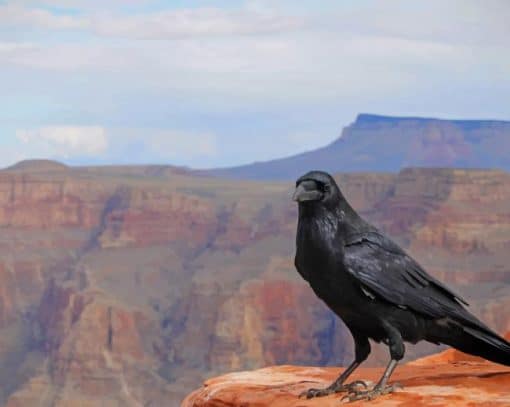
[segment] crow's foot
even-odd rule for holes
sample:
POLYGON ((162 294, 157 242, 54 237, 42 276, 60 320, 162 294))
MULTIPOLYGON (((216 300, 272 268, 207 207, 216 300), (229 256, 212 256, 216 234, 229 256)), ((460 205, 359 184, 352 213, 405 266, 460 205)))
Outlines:
POLYGON ((395 383, 391 385, 380 386, 376 385, 372 390, 363 390, 355 389, 354 391, 350 391, 347 395, 342 398, 342 401, 347 402, 352 402, 360 400, 366 400, 370 401, 382 395, 386 395, 387 394, 392 393, 397 389, 403 388, 399 383, 395 383))
POLYGON ((363 381, 359 380, 351 383, 347 384, 340 385, 335 383, 327 387, 322 389, 318 389, 312 388, 305 391, 300 394, 299 397, 305 397, 308 399, 326 396, 335 393, 344 392, 355 393, 359 391, 359 387, 364 387, 365 389, 369 386, 363 381))

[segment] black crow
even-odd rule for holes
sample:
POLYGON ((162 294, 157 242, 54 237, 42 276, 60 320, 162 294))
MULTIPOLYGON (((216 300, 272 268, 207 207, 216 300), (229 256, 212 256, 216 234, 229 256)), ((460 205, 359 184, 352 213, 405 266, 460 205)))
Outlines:
POLYGON ((355 359, 331 385, 323 389, 310 389, 302 394, 309 398, 327 395, 335 392, 347 391, 349 400, 371 399, 392 392, 395 387, 387 383, 399 360, 403 358, 405 350, 404 342, 416 343, 423 340, 438 344, 443 343, 467 353, 485 358, 494 362, 510 366, 510 343, 499 336, 466 310, 463 305, 468 305, 462 298, 429 274, 401 248, 376 228, 360 217, 343 196, 332 176, 322 171, 311 171, 298 179, 293 199, 299 203, 299 219, 297 228, 295 265, 300 275, 309 283, 316 295, 320 298, 340 317, 351 332, 355 343, 355 359), (383 375, 372 390, 362 390, 359 381, 348 385, 344 383, 350 374, 368 357, 371 349, 368 338, 388 345, 391 358, 383 375))

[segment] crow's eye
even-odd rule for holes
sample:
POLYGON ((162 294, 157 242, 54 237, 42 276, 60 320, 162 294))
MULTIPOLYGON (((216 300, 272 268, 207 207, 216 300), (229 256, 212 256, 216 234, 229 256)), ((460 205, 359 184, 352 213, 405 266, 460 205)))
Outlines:
POLYGON ((324 183, 318 183, 318 190, 323 193, 325 193, 329 192, 330 188, 330 186, 324 183))

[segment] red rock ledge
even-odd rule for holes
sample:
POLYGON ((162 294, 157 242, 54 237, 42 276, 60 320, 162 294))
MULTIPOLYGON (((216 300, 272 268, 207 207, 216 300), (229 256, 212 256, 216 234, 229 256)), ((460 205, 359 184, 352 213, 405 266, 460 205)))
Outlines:
MULTIPOLYGON (((454 350, 448 350, 439 354, 420 359, 397 368, 392 379, 402 384, 404 388, 390 395, 383 396, 370 402, 370 406, 412 407, 425 406, 510 406, 510 368, 485 361, 454 350)), ((203 387, 190 394, 183 402, 181 407, 256 407, 269 406, 274 407, 337 406, 341 404, 342 393, 311 400, 299 399, 298 395, 307 388, 326 386, 339 374, 339 368, 326 368, 287 366, 276 366, 252 371, 232 373, 211 379, 205 382, 203 387)), ((363 379, 375 382, 382 373, 383 368, 361 368, 352 375, 351 380, 363 379)), ((359 401, 347 405, 363 405, 366 401, 359 401)))

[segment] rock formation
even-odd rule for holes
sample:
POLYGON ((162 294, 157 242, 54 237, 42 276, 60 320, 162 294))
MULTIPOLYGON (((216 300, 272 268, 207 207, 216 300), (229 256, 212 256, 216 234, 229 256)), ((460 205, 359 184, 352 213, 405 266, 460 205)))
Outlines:
POLYGON ((408 166, 429 167, 494 168, 510 170, 510 163, 507 157, 510 146, 510 122, 494 120, 453 120, 413 117, 393 117, 370 114, 359 114, 354 122, 343 129, 341 136, 330 144, 315 150, 288 157, 230 168, 213 169, 205 172, 214 175, 233 178, 274 180, 279 179, 293 180, 310 169, 319 169, 334 173, 338 172, 367 171, 377 172, 384 171, 396 172, 408 166))
MULTIPOLYGON (((445 352, 418 360, 399 367, 393 376, 394 381, 403 386, 394 393, 381 397, 370 402, 370 406, 417 406, 435 406, 439 407, 466 406, 508 406, 510 402, 510 368, 492 363, 455 351, 445 352)), ((325 387, 338 376, 338 369, 328 368, 288 366, 272 367, 251 371, 233 373, 207 380, 203 387, 190 394, 183 402, 181 407, 265 407, 337 406, 342 404, 343 393, 307 400, 298 397, 300 393, 311 387, 325 387)), ((373 385, 381 375, 382 369, 359 368, 352 376, 352 380, 364 380, 373 385)), ((346 405, 367 405, 363 400, 346 405)))

